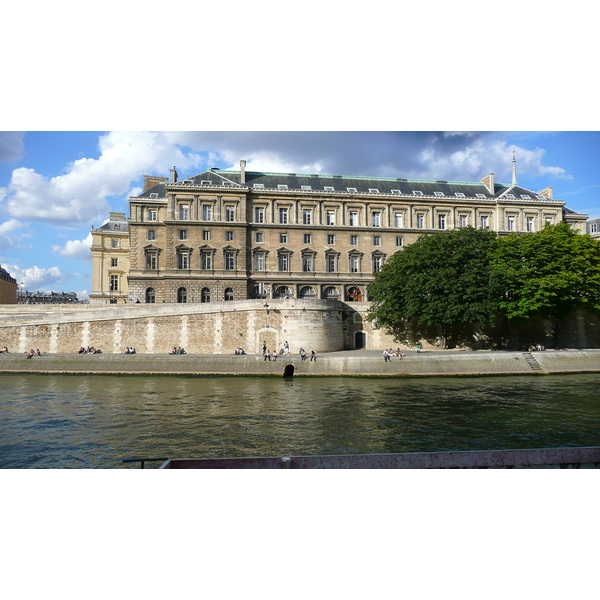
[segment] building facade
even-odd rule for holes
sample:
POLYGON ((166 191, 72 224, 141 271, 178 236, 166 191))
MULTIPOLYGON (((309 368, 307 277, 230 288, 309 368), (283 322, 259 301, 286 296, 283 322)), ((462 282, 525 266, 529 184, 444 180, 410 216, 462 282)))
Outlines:
POLYGON ((14 278, 0 265, 0 304, 17 304, 18 287, 16 279, 14 278))
POLYGON ((90 303, 95 304, 128 302, 129 246, 129 229, 125 213, 111 212, 107 223, 98 228, 92 228, 92 290, 90 294, 90 303))
POLYGON ((588 220, 586 225, 587 227, 587 232, 592 238, 596 239, 600 239, 600 218, 594 218, 588 220))
MULTIPOLYGON (((228 300, 292 298, 341 300, 347 302, 366 301, 368 285, 390 256, 425 234, 463 227, 489 228, 501 234, 538 231, 547 223, 567 222, 585 234, 587 217, 568 209, 563 201, 554 199, 551 186, 535 193, 518 185, 514 166, 512 184, 497 183, 492 172, 478 182, 462 182, 261 172, 247 171, 243 160, 239 170, 212 169, 180 182, 174 168, 169 179, 146 176, 143 194, 130 198, 129 231, 120 240, 129 242, 128 302, 155 303, 210 302, 228 300)), ((93 265, 104 270, 103 286, 109 273, 106 263, 97 258, 93 265)), ((122 287, 119 298, 126 296, 122 287)), ((101 297, 94 292, 89 298, 101 297)))

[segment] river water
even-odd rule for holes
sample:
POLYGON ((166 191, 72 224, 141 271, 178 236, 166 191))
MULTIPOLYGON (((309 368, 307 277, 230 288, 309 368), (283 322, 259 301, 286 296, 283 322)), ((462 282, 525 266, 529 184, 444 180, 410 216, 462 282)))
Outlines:
MULTIPOLYGON (((177 377, 26 375, 0 375, 0 468, 140 468, 121 461, 134 457, 162 457, 177 458, 448 451, 600 445, 600 374, 583 374, 538 376, 399 378, 331 378, 177 377)), ((158 462, 145 467, 159 467, 158 462)))

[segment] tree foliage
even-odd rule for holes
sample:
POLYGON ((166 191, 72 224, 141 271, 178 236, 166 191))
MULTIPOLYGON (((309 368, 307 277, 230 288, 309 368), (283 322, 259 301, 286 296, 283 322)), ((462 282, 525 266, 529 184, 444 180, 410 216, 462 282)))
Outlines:
POLYGON ((488 230, 477 230, 469 227, 425 236, 391 257, 369 287, 369 294, 373 302, 368 318, 375 326, 389 328, 397 339, 408 343, 423 338, 427 339, 444 338, 452 345, 471 335, 473 327, 490 324, 496 312, 497 300, 491 281, 491 250, 496 242, 496 234, 488 230))
POLYGON ((510 320, 523 321, 539 317, 555 322, 563 319, 572 312, 582 308, 592 312, 600 312, 600 243, 595 240, 572 229, 564 222, 546 228, 534 234, 513 234, 499 239, 492 253, 493 273, 493 284, 503 292, 498 304, 499 311, 510 320))
POLYGON ((427 235, 390 258, 369 288, 369 295, 373 301, 368 317, 376 326, 389 329, 397 340, 409 343, 424 339, 432 341, 439 337, 447 339, 450 347, 456 344, 472 345, 473 341, 486 338, 489 345, 502 345, 521 324, 544 318, 555 323, 555 340, 559 322, 579 308, 600 315, 600 242, 578 232, 565 223, 559 223, 535 233, 515 233, 500 238, 492 231, 467 228, 427 235))

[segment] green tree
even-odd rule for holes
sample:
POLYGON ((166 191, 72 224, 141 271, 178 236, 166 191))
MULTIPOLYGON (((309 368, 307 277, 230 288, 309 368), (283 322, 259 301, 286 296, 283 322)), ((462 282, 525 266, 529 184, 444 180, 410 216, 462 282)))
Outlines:
POLYGON ((443 340, 443 344, 451 347, 459 343, 472 345, 475 333, 484 326, 492 323, 497 312, 497 302, 500 295, 491 282, 491 251, 497 240, 495 232, 468 227, 425 236, 391 257, 369 286, 369 295, 373 302, 367 318, 378 328, 384 327, 390 330, 397 340, 409 343, 422 339, 431 341, 440 336, 443 340))
POLYGON ((493 271, 492 284, 504 292, 498 303, 501 312, 512 324, 540 317, 555 323, 555 340, 558 333, 558 324, 569 314, 579 309, 600 313, 600 242, 571 229, 565 222, 554 225, 548 225, 535 234, 513 234, 499 239, 492 252, 493 271))

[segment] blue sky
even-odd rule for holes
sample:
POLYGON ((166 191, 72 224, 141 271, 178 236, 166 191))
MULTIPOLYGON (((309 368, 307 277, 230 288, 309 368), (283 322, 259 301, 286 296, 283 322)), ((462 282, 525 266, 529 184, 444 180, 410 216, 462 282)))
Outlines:
POLYGON ((279 171, 474 181, 493 171, 497 181, 511 182, 512 150, 516 152, 519 183, 533 192, 554 185, 554 197, 565 201, 570 208, 593 217, 600 217, 600 181, 597 176, 600 154, 600 132, 571 132, 311 132, 307 131, 225 132, 19 132, 0 132, 0 263, 30 290, 76 291, 83 298, 89 293, 91 285, 90 228, 99 226, 107 219, 109 211, 129 212, 127 198, 140 192, 144 174, 168 175, 171 167, 175 165, 181 178, 199 173, 209 167, 237 168, 240 159, 248 160, 248 169, 279 171))

